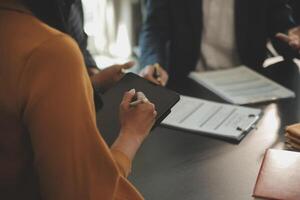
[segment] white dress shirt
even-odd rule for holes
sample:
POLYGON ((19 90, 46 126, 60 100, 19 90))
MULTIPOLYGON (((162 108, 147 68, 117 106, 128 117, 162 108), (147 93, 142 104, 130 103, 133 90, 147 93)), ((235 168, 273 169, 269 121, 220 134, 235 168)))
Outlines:
POLYGON ((203 23, 202 38, 200 50, 199 61, 196 67, 197 71, 223 69, 230 68, 236 66, 240 64, 237 52, 236 46, 235 23, 235 0, 203 0, 203 23))

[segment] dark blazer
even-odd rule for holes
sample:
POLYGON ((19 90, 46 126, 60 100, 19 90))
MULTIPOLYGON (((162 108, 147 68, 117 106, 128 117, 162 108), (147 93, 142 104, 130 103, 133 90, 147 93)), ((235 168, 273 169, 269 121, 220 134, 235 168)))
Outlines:
POLYGON ((94 68, 97 67, 96 63, 91 54, 87 48, 88 37, 84 29, 84 16, 82 2, 81 0, 73 0, 73 2, 70 6, 70 8, 68 11, 68 6, 64 12, 65 12, 67 20, 67 23, 68 33, 75 39, 79 46, 84 57, 86 67, 94 68))
POLYGON ((297 24, 300 24, 300 1, 298 0, 290 0, 290 4, 293 10, 293 15, 297 24))
MULTIPOLYGON (((140 43, 141 53, 140 62, 143 67, 157 62, 168 69, 171 78, 175 77, 185 76, 195 68, 199 56, 202 28, 202 0, 146 0, 146 17, 140 37, 140 43)), ((277 32, 284 32, 294 26, 290 9, 287 5, 285 0, 236 0, 235 5, 235 22, 237 49, 239 57, 242 63, 253 68, 257 68, 261 66, 267 55, 266 45, 268 38, 272 39, 277 32)))

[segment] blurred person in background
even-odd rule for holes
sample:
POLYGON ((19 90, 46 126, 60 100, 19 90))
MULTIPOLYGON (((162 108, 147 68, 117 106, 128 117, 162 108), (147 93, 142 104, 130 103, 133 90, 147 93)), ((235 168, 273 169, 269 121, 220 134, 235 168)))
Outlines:
POLYGON ((57 2, 62 9, 64 20, 65 25, 70 36, 72 36, 78 44, 83 54, 85 63, 92 82, 94 86, 97 90, 104 91, 108 89, 122 78, 124 74, 123 75, 122 69, 127 69, 131 68, 134 64, 134 62, 130 62, 122 64, 118 64, 106 67, 102 70, 99 69, 87 46, 88 42, 88 37, 84 29, 84 15, 83 8, 81 0, 69 0, 65 1, 57 2))
MULTIPOLYGON (((69 35, 75 39, 79 46, 84 57, 85 63, 93 85, 95 89, 103 92, 111 87, 122 78, 124 74, 122 69, 126 70, 134 66, 134 62, 129 62, 122 64, 118 64, 106 67, 101 70, 98 68, 96 63, 93 57, 89 51, 87 46, 88 42, 88 37, 84 29, 84 15, 82 1, 80 0, 67 0, 63 1, 57 2, 57 6, 61 8, 61 16, 65 19, 57 22, 63 24, 66 28, 69 35)), ((144 77, 158 84, 161 84, 157 80, 146 74, 144 77)), ((161 74, 165 74, 163 69, 159 69, 161 74)), ((51 17, 55 20, 54 16, 51 17)))
POLYGON ((192 0, 186 1, 176 0, 172 1, 168 0, 145 0, 146 10, 146 17, 140 37, 140 44, 141 52, 140 63, 143 68, 143 72, 151 76, 154 65, 157 63, 167 71, 171 79, 176 80, 187 76, 189 72, 195 70, 199 71, 225 69, 240 65, 245 65, 257 70, 259 70, 267 56, 266 44, 271 39, 278 52, 288 59, 298 55, 299 45, 299 38, 300 32, 293 20, 290 8, 285 0, 230 0, 226 1, 220 0, 192 0))
POLYGON ((101 108, 102 104, 100 95, 111 87, 122 78, 124 74, 123 69, 125 70, 131 68, 134 64, 134 62, 130 62, 123 64, 118 64, 109 66, 102 70, 99 69, 93 57, 88 49, 88 36, 85 32, 84 27, 84 17, 82 1, 80 0, 64 0, 60 1, 53 1, 51 6, 55 8, 56 12, 49 12, 49 8, 48 10, 43 3, 38 4, 35 2, 33 7, 34 11, 38 17, 50 25, 58 29, 71 36, 77 43, 82 53, 84 58, 84 62, 94 89, 94 101, 97 112, 101 108))

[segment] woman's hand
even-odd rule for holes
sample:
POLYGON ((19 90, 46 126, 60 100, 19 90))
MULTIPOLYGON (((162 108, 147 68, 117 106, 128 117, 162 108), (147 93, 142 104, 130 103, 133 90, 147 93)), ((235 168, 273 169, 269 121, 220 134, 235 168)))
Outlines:
POLYGON ((128 156, 128 158, 132 160, 136 152, 141 144, 148 135, 155 122, 155 120, 157 113, 153 104, 141 93, 138 92, 136 93, 134 89, 124 94, 122 102, 120 106, 120 118, 121 130, 119 136, 111 148, 122 152, 128 156), (136 94, 137 96, 137 101, 141 100, 140 104, 133 106, 129 105, 136 94))
POLYGON ((146 137, 154 124, 156 115, 155 107, 141 92, 137 92, 137 95, 134 89, 125 94, 122 102, 120 106, 120 114, 121 132, 124 133, 128 133, 142 139, 146 137), (142 102, 135 106, 130 106, 130 104, 135 95, 137 96, 137 101, 141 101, 142 102))
POLYGON ((95 74, 90 77, 93 85, 95 88, 99 88, 105 91, 111 87, 122 78, 124 74, 123 71, 124 70, 128 69, 134 66, 134 62, 128 62, 124 64, 118 64, 110 66, 100 71, 96 74, 95 74))

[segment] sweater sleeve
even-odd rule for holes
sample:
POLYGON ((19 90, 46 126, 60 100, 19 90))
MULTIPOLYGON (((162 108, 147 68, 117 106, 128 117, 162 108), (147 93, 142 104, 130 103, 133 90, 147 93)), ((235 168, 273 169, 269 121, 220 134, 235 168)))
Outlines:
POLYGON ((129 158, 123 153, 119 151, 115 150, 111 150, 112 153, 117 163, 119 169, 121 173, 124 177, 126 177, 130 174, 131 170, 131 162, 129 158))
POLYGON ((49 200, 101 200, 118 199, 119 196, 125 196, 129 199, 143 199, 140 195, 130 183, 124 177, 129 170, 130 165, 123 156, 113 156, 110 150, 99 133, 96 124, 95 114, 92 96, 92 87, 85 67, 83 58, 78 47, 73 40, 64 35, 58 35, 51 38, 32 51, 28 59, 20 81, 21 104, 23 109, 23 121, 28 131, 31 140, 34 157, 34 163, 39 179, 42 199, 49 200), (121 166, 119 170, 117 166, 121 166))

